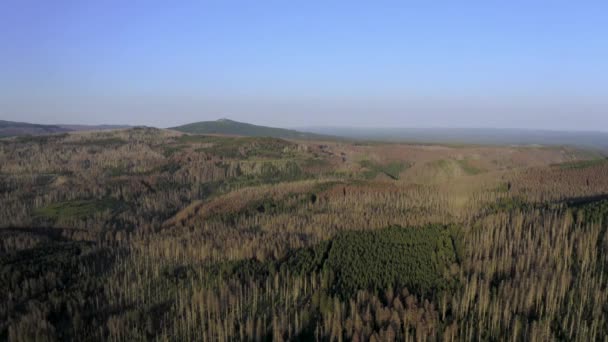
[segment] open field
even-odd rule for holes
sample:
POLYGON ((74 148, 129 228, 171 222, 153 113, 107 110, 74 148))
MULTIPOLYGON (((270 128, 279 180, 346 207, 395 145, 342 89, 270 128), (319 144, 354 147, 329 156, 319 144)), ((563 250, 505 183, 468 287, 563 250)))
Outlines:
POLYGON ((188 134, 151 128, 131 129, 0 139, 0 340, 286 340, 301 339, 334 340, 605 340, 608 334, 608 159, 597 153, 573 147, 448 145, 352 142, 336 140, 288 140, 276 138, 188 134))

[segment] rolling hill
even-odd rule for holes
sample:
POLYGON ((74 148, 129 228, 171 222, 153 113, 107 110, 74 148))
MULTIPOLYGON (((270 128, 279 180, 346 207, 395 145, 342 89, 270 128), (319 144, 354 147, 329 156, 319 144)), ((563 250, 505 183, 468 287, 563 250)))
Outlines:
POLYGON ((120 125, 53 125, 37 124, 0 120, 0 137, 20 136, 27 135, 38 135, 62 133, 77 131, 87 131, 106 130, 127 128, 130 126, 120 125))
POLYGON ((607 287, 608 243, 608 161, 570 147, 502 146, 447 146, 395 143, 303 140, 289 141, 280 138, 190 135, 170 130, 140 127, 131 129, 0 140, 0 341, 69 340, 307 340, 364 340, 393 341, 486 339, 606 341, 608 334, 607 287))
POLYGON ((287 129, 262 126, 225 119, 220 119, 215 121, 203 121, 170 128, 181 132, 195 134, 216 134, 242 136, 265 137, 270 137, 292 139, 333 139, 329 136, 287 129))
POLYGON ((333 135, 358 140, 366 140, 415 143, 460 144, 505 145, 533 145, 556 146, 564 145, 608 151, 608 133, 599 131, 558 131, 523 129, 475 128, 361 128, 335 127, 305 127, 305 131, 321 134, 333 135))
POLYGON ((16 122, 0 120, 0 137, 14 136, 23 135, 37 135, 44 134, 61 133, 66 132, 70 130, 57 125, 46 125, 16 122))

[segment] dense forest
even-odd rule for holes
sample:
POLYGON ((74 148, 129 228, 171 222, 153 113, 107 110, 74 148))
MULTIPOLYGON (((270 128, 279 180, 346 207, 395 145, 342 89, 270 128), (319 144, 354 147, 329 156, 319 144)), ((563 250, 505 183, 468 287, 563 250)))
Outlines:
POLYGON ((405 341, 505 340, 530 341, 565 340, 608 340, 608 160, 598 152, 566 147, 461 146, 304 140, 190 134, 150 128, 134 128, 123 130, 0 138, 0 340, 17 341, 160 340, 238 341, 242 340, 405 341))

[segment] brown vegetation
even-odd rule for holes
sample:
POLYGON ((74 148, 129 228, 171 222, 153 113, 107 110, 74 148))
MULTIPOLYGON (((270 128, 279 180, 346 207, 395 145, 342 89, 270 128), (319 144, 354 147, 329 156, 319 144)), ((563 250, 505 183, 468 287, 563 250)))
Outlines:
MULTIPOLYGON (((184 135, 145 127, 120 131, 79 133, 53 136, 0 139, 0 340, 25 340, 274 340, 305 339, 328 340, 605 340, 608 335, 608 163, 603 160, 580 162, 589 154, 572 148, 470 147, 299 141, 274 139, 184 135), (380 289, 358 285, 356 293, 345 293, 335 286, 340 257, 355 253, 339 248, 343 234, 351 231, 382 233, 386 227, 414 227, 422 232, 419 248, 429 242, 438 226, 449 227, 450 244, 433 257, 451 261, 440 273, 443 283, 423 291, 396 278, 393 284, 380 289)), ((363 248, 373 237, 349 236, 363 248)), ((370 257, 385 257, 383 247, 370 257)), ((361 285, 360 279, 339 279, 361 285)))

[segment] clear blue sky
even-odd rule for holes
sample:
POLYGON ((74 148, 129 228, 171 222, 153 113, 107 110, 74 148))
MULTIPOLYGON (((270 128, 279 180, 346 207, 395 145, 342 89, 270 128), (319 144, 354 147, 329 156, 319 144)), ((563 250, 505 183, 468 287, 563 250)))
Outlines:
POLYGON ((306 126, 445 127, 511 127, 608 131, 608 2, 574 1, 389 1, 268 1, 55 1, 5 0, 0 3, 0 119, 48 123, 93 123, 144 124, 162 127, 224 117, 261 124, 288 127, 306 126))

